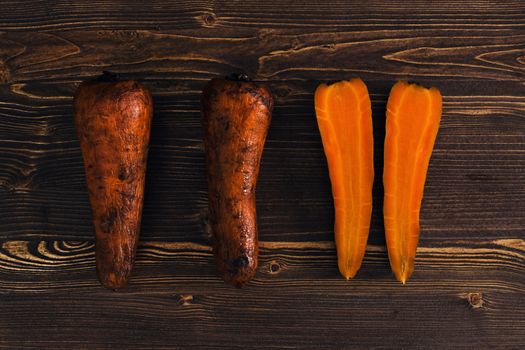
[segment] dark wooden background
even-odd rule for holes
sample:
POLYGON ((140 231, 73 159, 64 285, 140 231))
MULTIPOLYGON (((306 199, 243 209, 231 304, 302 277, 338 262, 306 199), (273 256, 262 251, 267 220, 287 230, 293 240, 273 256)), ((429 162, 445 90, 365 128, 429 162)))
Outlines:
POLYGON ((285 348, 524 348, 525 336, 525 1, 386 1, 155 1, 151 2, 38 0, 34 1, 1 0, 0 13, 0 348, 71 349, 96 348, 140 349, 268 347, 285 348), (135 271, 129 286, 117 294, 98 285, 95 272, 92 225, 80 151, 72 120, 72 94, 79 83, 109 69, 145 83, 154 94, 155 108, 141 240, 135 271), (207 203, 199 101, 201 88, 211 77, 242 71, 270 85, 277 103, 262 162, 257 199, 261 245, 260 270, 254 281, 241 290, 225 285, 216 274, 204 221, 207 203), (376 150, 376 180, 373 217, 367 253, 358 277, 348 283, 338 275, 333 239, 333 209, 327 169, 313 108, 313 90, 320 83, 356 76, 363 78, 371 93, 376 150), (444 98, 442 123, 430 165, 421 214, 421 239, 415 274, 405 287, 395 281, 388 265, 381 214, 382 194, 381 183, 385 110, 389 89, 398 78, 440 87, 444 98))

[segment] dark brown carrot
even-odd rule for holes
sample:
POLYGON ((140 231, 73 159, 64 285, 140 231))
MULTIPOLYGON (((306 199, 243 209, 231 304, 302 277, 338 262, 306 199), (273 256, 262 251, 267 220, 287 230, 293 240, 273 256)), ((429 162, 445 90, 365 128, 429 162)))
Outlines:
POLYGON ((93 222, 96 238, 96 262, 99 280, 105 286, 111 289, 119 289, 125 285, 131 273, 140 231, 146 166, 153 106, 151 95, 145 87, 134 81, 118 81, 114 75, 106 73, 97 80, 82 83, 77 90, 74 101, 75 111, 75 123, 82 151, 93 218, 93 222))
POLYGON ((258 247, 258 235, 256 219, 255 191, 261 157, 267 133, 271 120, 272 98, 267 88, 248 81, 243 75, 234 79, 214 79, 204 88, 202 100, 202 115, 207 162, 210 221, 214 240, 213 249, 218 268, 226 281, 240 287, 254 276, 257 269, 258 247))

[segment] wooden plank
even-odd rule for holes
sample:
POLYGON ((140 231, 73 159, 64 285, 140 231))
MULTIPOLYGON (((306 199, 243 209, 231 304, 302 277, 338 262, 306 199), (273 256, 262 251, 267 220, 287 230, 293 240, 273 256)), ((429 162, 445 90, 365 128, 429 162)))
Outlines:
MULTIPOLYGON (((252 78, 289 80, 302 79, 338 79, 341 74, 380 78, 386 76, 399 78, 440 77, 522 81, 525 74, 520 59, 524 49, 525 27, 509 27, 503 30, 432 28, 385 30, 365 29, 341 32, 336 30, 301 34, 284 29, 263 32, 252 29, 243 29, 228 36, 218 35, 214 32, 180 30, 171 32, 116 30, 57 31, 52 33, 7 32, 0 36, 0 42, 5 48, 0 53, 4 61, 1 77, 4 82, 50 81, 80 79, 97 74, 102 70, 111 68, 131 73, 148 72, 149 79, 173 80, 177 78, 205 81, 211 75, 240 70, 247 72, 252 78), (224 54, 233 47, 235 52, 224 54)), ((14 85, 18 92, 23 94, 25 85, 14 85)), ((185 90, 182 83, 176 91, 185 90)), ((39 94, 28 94, 33 98, 39 94)))
MULTIPOLYGON (((489 238, 521 235, 524 225, 525 125, 521 120, 525 110, 525 97, 512 95, 445 95, 443 121, 430 166, 421 217, 424 237, 432 238, 476 237, 481 234, 489 238)), ((52 100, 39 107, 31 105, 33 99, 23 98, 20 102, 13 92, 5 91, 5 101, 0 108, 0 112, 6 122, 1 124, 0 159, 4 169, 0 174, 0 218, 0 238, 9 239, 41 235, 57 239, 91 240, 90 214, 80 152, 71 118, 70 101, 52 100)), ((264 154, 258 188, 259 220, 262 240, 324 240, 331 235, 333 223, 330 187, 325 161, 312 107, 312 92, 291 90, 299 84, 290 87, 290 97, 281 101, 277 106, 264 154)), ((150 240, 203 241, 202 222, 206 205, 206 186, 199 111, 199 92, 192 92, 181 98, 159 98, 154 118, 144 214, 143 238, 150 240)), ((384 135, 384 111, 387 94, 373 94, 376 153, 376 175, 382 172, 382 142, 384 135)), ((382 200, 381 177, 376 177, 374 216, 372 224, 372 243, 382 243, 381 204, 382 200)), ((490 85, 507 85, 502 82, 495 82, 490 85)), ((375 90, 373 82, 369 89, 375 90)))
POLYGON ((145 9, 141 3, 132 3, 120 0, 107 1, 77 2, 73 3, 66 0, 49 1, 45 0, 32 1, 23 6, 17 0, 4 0, 0 21, 3 30, 30 31, 50 31, 58 29, 81 29, 94 27, 117 29, 134 28, 163 30, 189 28, 194 29, 203 27, 211 29, 236 28, 278 27, 306 29, 319 28, 388 27, 420 26, 424 25, 462 27, 498 27, 504 25, 523 26, 524 10, 525 5, 519 0, 507 1, 502 4, 487 0, 480 0, 465 2, 459 0, 451 1, 388 1, 376 0, 364 2, 339 0, 321 4, 315 1, 297 3, 291 0, 284 3, 270 2, 262 3, 254 0, 239 2, 194 0, 172 3, 161 1, 152 1, 145 9))
POLYGON ((405 287, 395 281, 389 270, 385 249, 381 246, 369 246, 363 267, 355 280, 348 282, 338 276, 333 242, 269 242, 262 244, 260 271, 253 283, 240 290, 224 284, 215 273, 210 246, 190 243, 143 242, 139 248, 136 270, 129 287, 118 294, 99 287, 95 277, 93 244, 89 242, 41 241, 11 241, 3 243, 0 258, 0 282, 4 320, 10 320, 0 328, 0 344, 19 345, 26 344, 64 348, 93 339, 92 346, 138 348, 158 346, 239 347, 243 346, 314 347, 322 346, 345 347, 354 344, 364 347, 392 344, 410 347, 428 344, 452 344, 456 347, 519 346, 525 340, 521 327, 509 327, 513 320, 524 319, 525 310, 519 307, 525 300, 525 241, 508 239, 492 241, 448 241, 434 247, 419 247, 415 277, 405 287), (36 335, 46 333, 42 340, 36 335))
MULTIPOLYGON (((455 240, 424 242, 418 248, 417 270, 410 284, 417 288, 428 289, 432 283, 432 289, 456 285, 484 282, 489 286, 515 292, 523 292, 525 279, 522 273, 525 267, 525 242, 520 239, 501 239, 488 241, 481 239, 477 241, 455 240), (472 276, 472 266, 480 270, 472 276)), ((19 291, 45 295, 56 290, 89 291, 95 293, 102 290, 97 281, 94 269, 94 241, 18 240, 2 242, 0 253, 1 279, 0 294, 19 291)), ((337 271, 334 245, 332 241, 300 242, 261 242, 261 266, 253 287, 276 284, 293 291, 296 284, 320 283, 325 285, 327 294, 343 292, 329 287, 338 285, 357 286, 370 293, 381 285, 396 289, 397 285, 390 271, 385 246, 368 245, 363 269, 352 283, 342 280, 337 271)), ((190 242, 142 242, 138 248, 136 269, 129 292, 167 291, 180 281, 191 279, 200 286, 223 289, 220 277, 216 274, 210 245, 190 242)), ((411 293, 418 292, 406 289, 411 293)), ((225 289, 233 288, 225 285, 225 289)))
POLYGON ((480 308, 471 306, 480 304, 479 294, 458 292, 461 288, 445 293, 428 292, 417 303, 418 294, 396 293, 366 295, 348 292, 337 296, 314 292, 309 288, 292 293, 277 289, 271 290, 221 290, 216 296, 209 294, 179 294, 180 290, 174 289, 173 294, 149 295, 87 294, 56 293, 52 296, 38 297, 38 307, 29 307, 19 298, 7 297, 3 304, 4 313, 11 321, 10 332, 6 334, 5 327, 0 331, 5 348, 30 347, 65 349, 83 347, 136 349, 209 348, 298 348, 317 349, 329 346, 335 348, 388 348, 397 347, 414 348, 432 345, 464 349, 481 348, 520 348, 523 343, 522 329, 507 325, 514 319, 508 315, 524 318, 522 310, 516 312, 512 305, 524 301, 519 294, 493 290, 481 295, 483 303, 480 308))

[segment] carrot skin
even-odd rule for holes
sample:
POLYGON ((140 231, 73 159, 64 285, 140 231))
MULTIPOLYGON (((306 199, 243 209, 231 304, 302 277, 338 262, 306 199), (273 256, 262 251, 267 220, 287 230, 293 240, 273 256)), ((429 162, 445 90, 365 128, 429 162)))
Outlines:
POLYGON ((361 79, 353 79, 349 81, 341 81, 331 85, 321 84, 317 89, 315 95, 315 106, 317 119, 327 160, 334 201, 335 217, 335 239, 338 258, 338 265, 340 273, 347 279, 353 278, 359 269, 365 253, 367 240, 369 232, 372 209, 372 191, 374 175, 373 162, 373 134, 371 110, 371 104, 366 85, 361 79))
POLYGON ((383 178, 385 198, 383 208, 386 238, 390 263, 397 280, 405 284, 413 272, 416 253, 419 237, 419 215, 427 171, 435 140, 439 128, 442 106, 442 98, 438 89, 434 88, 427 89, 417 85, 399 81, 392 88, 387 105, 386 124, 386 134, 384 148, 384 169, 383 178))
POLYGON ((252 82, 223 79, 212 79, 203 90, 202 101, 202 118, 207 164, 209 210, 210 222, 213 238, 213 251, 218 269, 227 283, 240 287, 253 278, 256 273, 258 262, 258 235, 255 196, 256 185, 263 148, 270 123, 273 103, 270 91, 264 86, 252 82))
POLYGON ((74 100, 75 116, 75 124, 82 151, 96 240, 96 262, 98 277, 102 285, 110 289, 116 290, 125 286, 132 272, 140 232, 147 158, 149 143, 153 104, 149 91, 142 85, 134 81, 108 81, 103 80, 83 82, 77 89, 74 100))

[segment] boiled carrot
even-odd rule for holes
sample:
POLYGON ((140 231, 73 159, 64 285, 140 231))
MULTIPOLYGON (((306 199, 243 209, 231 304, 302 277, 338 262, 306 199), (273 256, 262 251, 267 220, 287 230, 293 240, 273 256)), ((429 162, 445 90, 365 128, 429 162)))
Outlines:
POLYGON ((440 122, 442 106, 442 98, 438 89, 432 88, 428 89, 415 84, 411 84, 401 81, 395 84, 391 90, 387 105, 386 122, 386 134, 384 146, 384 172, 383 176, 384 190, 384 205, 383 209, 386 239, 391 267, 397 279, 404 284, 411 275, 414 269, 414 263, 419 236, 419 215, 425 181, 430 158, 440 122))
POLYGON ((371 112, 371 104, 366 85, 361 79, 353 79, 349 81, 341 81, 331 85, 321 84, 315 92, 315 108, 323 145, 328 164, 329 175, 331 182, 335 213, 335 239, 338 258, 338 265, 340 273, 347 279, 353 278, 359 269, 365 253, 370 224, 372 208, 372 189, 374 176, 373 161, 373 134, 371 112))

